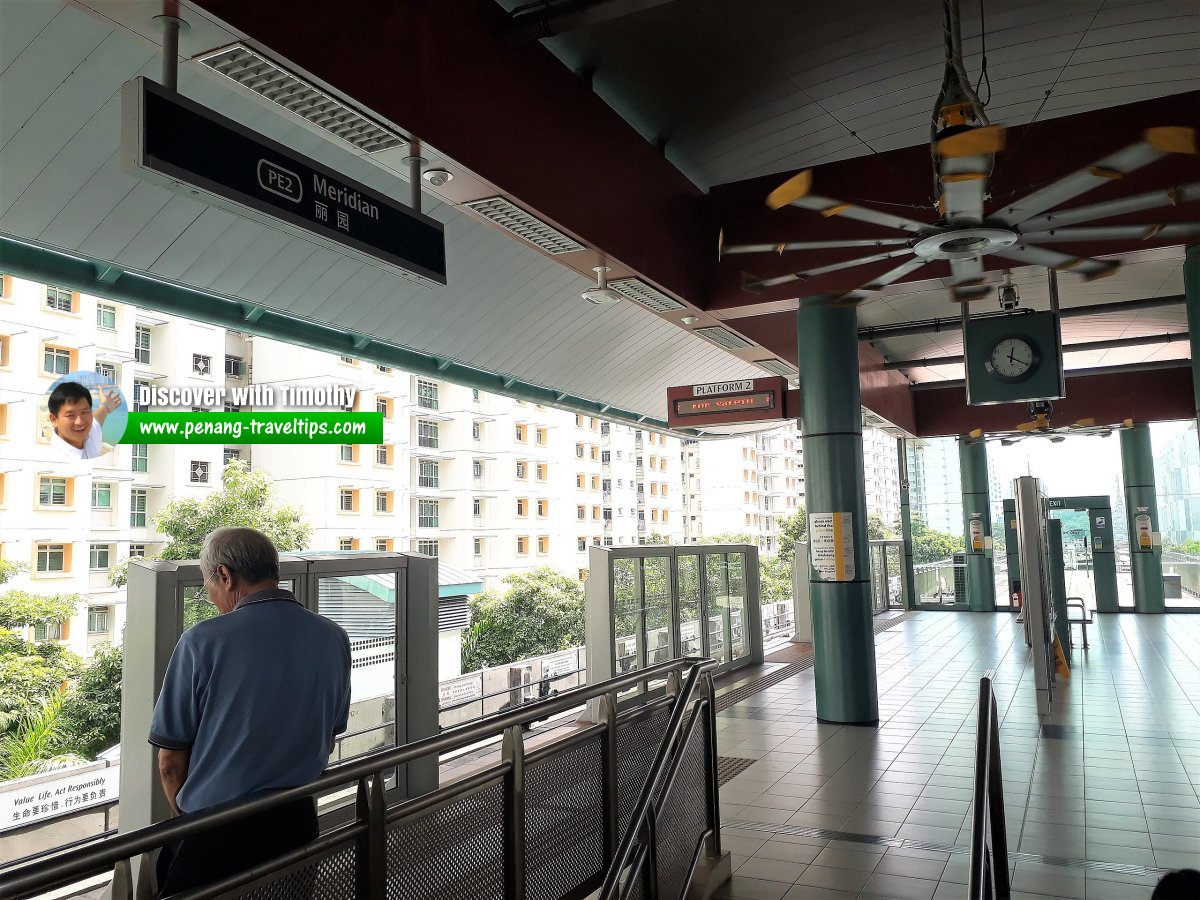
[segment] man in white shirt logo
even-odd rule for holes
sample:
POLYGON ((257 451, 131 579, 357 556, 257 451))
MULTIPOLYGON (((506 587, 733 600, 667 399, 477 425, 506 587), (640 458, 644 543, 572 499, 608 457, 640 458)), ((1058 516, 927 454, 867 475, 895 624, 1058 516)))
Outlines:
POLYGON ((121 401, 119 394, 110 386, 98 385, 100 407, 93 412, 92 396, 88 388, 77 382, 67 381, 60 384, 51 392, 48 402, 49 416, 53 431, 51 442, 57 456, 70 460, 95 458, 103 453, 102 426, 109 413, 117 408, 121 401))

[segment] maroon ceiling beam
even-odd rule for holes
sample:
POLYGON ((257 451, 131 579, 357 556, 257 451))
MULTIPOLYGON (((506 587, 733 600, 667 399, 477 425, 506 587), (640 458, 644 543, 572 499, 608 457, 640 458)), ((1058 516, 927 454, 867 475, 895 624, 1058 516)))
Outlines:
POLYGON ((494 0, 457 0, 452 4, 423 0, 350 0, 333 4, 297 4, 291 0, 188 0, 192 4, 418 138, 515 199, 520 204, 657 285, 699 306, 704 301, 716 253, 701 253, 715 227, 708 221, 704 194, 540 44, 512 46, 505 40, 506 13, 494 0))

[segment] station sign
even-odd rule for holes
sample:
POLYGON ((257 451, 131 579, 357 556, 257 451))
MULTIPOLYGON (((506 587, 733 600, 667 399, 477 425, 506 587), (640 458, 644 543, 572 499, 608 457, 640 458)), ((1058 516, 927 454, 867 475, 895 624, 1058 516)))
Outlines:
POLYGON ((239 213, 251 212, 289 230, 329 241, 372 264, 385 263, 409 279, 442 286, 448 282, 443 224, 362 184, 293 151, 141 76, 125 83, 122 90, 122 156, 124 166, 134 175, 174 189, 192 189, 239 213))
POLYGON ((798 410, 789 409, 788 386, 785 377, 768 377, 674 387, 668 389, 668 425, 673 428, 702 428, 715 425, 778 421, 798 416, 798 410))

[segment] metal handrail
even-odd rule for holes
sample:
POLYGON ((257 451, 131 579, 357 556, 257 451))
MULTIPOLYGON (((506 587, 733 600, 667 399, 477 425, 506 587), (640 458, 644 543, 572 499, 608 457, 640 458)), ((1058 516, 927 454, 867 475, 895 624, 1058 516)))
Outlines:
POLYGON ((969 900, 1010 900, 1010 882, 997 709, 992 684, 995 670, 989 670, 980 680, 979 702, 972 804, 972 821, 968 894, 969 900), (991 837, 990 847, 988 837, 989 818, 991 837))
MULTIPOLYGON (((381 751, 328 768, 315 782, 257 797, 232 802, 156 824, 29 864, 0 870, 0 900, 12 900, 32 896, 108 870, 130 858, 300 799, 316 796, 357 781, 361 818, 382 816, 382 774, 395 767, 497 736, 519 743, 521 725, 562 713, 601 697, 613 698, 628 688, 667 677, 688 668, 697 673, 716 664, 711 659, 683 658, 664 662, 599 683, 571 689, 552 697, 464 724, 398 748, 381 751)), ((509 777, 524 764, 519 746, 514 760, 508 751, 493 773, 509 777)), ((344 836, 367 827, 362 821, 343 832, 344 836)))
MULTIPOLYGON (((719 813, 717 785, 715 735, 715 694, 711 673, 717 666, 716 660, 708 659, 690 669, 687 680, 675 699, 664 737, 658 749, 624 835, 613 856, 598 895, 598 900, 614 900, 622 896, 620 877, 632 859, 642 860, 630 869, 629 881, 641 877, 647 856, 651 864, 655 858, 655 840, 656 824, 651 812, 660 781, 666 776, 661 796, 664 800, 672 786, 686 740, 682 739, 684 718, 697 690, 702 674, 705 680, 705 697, 700 700, 704 713, 709 719, 709 744, 707 751, 709 770, 707 803, 713 854, 720 856, 719 813)), ((693 715, 691 725, 695 725, 699 711, 693 715)))

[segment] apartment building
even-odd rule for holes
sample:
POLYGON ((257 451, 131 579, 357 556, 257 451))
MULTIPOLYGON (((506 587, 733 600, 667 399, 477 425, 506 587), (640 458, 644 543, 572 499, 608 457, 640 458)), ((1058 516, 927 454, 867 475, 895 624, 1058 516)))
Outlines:
POLYGON ((869 514, 877 514, 887 526, 898 529, 900 518, 900 483, 896 438, 880 429, 863 425, 863 450, 866 505, 869 514))
POLYGON ((237 457, 273 476, 278 501, 299 505, 312 528, 311 550, 411 551, 434 555, 492 588, 506 575, 542 565, 585 578, 589 545, 632 546, 652 539, 683 540, 683 499, 679 487, 680 442, 675 438, 496 395, 371 363, 239 333, 3 275, 0 305, 0 557, 27 565, 12 586, 83 597, 76 615, 59 630, 40 630, 29 637, 61 640, 79 654, 118 639, 124 620, 124 589, 109 585, 108 569, 120 560, 158 552, 165 538, 153 529, 153 515, 174 497, 199 497, 219 486, 223 463, 237 457), (279 444, 119 444, 93 464, 51 460, 45 397, 55 377, 95 369, 115 382, 134 409, 137 387, 268 387, 297 386, 353 388, 352 410, 383 413, 384 441, 379 445, 279 444))

